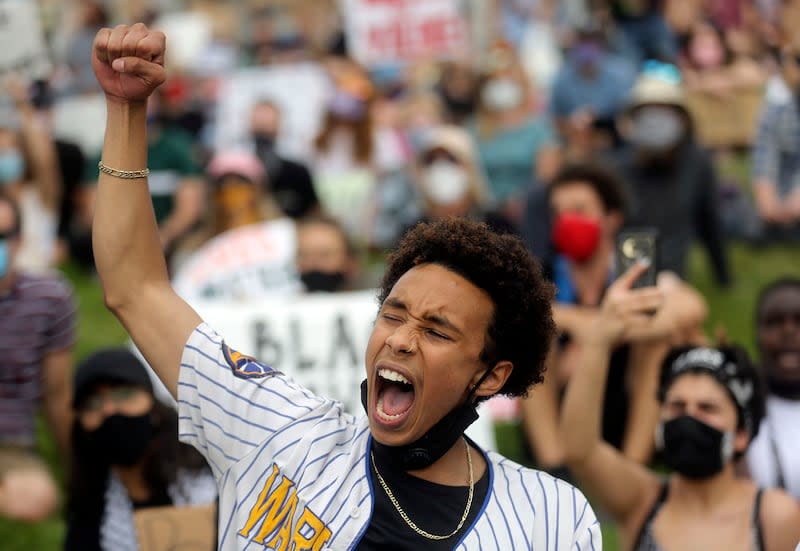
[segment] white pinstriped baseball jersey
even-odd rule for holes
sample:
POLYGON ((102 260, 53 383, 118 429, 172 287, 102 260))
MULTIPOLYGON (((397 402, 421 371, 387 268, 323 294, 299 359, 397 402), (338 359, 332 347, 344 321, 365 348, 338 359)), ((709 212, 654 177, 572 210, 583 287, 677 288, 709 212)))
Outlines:
MULTIPOLYGON (((340 403, 317 397, 276 371, 227 347, 218 333, 203 323, 192 334, 183 351, 178 393, 180 439, 197 447, 207 457, 219 485, 219 549, 223 551, 276 549, 296 551, 329 549, 346 550, 355 548, 370 520, 373 498, 367 460, 370 436, 366 417, 357 418, 343 411, 340 403)), ((600 527, 585 497, 574 487, 544 473, 523 467, 495 453, 484 453, 489 469, 489 488, 477 519, 454 548, 460 550, 602 550, 600 527)))

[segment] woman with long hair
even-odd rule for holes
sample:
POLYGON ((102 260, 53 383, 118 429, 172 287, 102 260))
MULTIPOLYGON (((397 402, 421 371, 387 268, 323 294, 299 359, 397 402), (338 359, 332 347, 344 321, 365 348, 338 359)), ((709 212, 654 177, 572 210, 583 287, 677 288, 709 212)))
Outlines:
POLYGON ((150 378, 144 365, 126 348, 111 348, 98 351, 82 362, 75 372, 74 384, 71 474, 67 507, 67 531, 65 551, 121 551, 139 549, 134 522, 134 512, 148 507, 201 505, 215 502, 216 494, 215 481, 204 459, 193 449, 176 441, 177 416, 174 410, 155 399, 150 378))
MULTIPOLYGON (((655 287, 630 288, 647 266, 640 262, 623 274, 607 291, 599 315, 577 337, 582 343, 582 362, 569 383, 565 400, 562 425, 569 468, 596 504, 605 509, 618 524, 624 550, 655 551, 679 549, 779 551, 793 550, 800 537, 800 506, 785 492, 773 489, 762 490, 752 481, 736 477, 735 465, 757 433, 764 413, 764 391, 759 376, 743 348, 735 346, 713 347, 698 346, 673 349, 662 362, 657 384, 660 416, 655 442, 664 463, 672 472, 664 477, 622 454, 600 438, 600 415, 610 354, 614 344, 628 332, 650 323, 650 312, 661 304, 660 291, 655 287)), ((654 341, 637 352, 638 368, 644 370, 661 361, 669 343, 654 341)))

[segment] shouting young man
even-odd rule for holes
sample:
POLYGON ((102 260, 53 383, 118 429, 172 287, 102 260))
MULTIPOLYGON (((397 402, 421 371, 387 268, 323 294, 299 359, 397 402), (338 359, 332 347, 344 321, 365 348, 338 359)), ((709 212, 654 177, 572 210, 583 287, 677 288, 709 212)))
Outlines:
POLYGON ((180 438, 203 451, 215 473, 220 491, 219 549, 272 549, 601 549, 600 528, 584 496, 570 485, 477 448, 462 432, 476 417, 475 404, 498 393, 519 396, 542 378, 543 364, 554 330, 550 306, 552 288, 542 277, 539 266, 517 239, 495 234, 482 225, 454 219, 414 229, 390 258, 379 296, 380 308, 365 355, 366 380, 361 390, 367 417, 357 418, 342 411, 340 403, 313 395, 276 370, 232 349, 170 288, 147 188, 146 105, 148 97, 164 79, 164 35, 139 24, 99 30, 93 48, 93 68, 107 99, 108 115, 93 233, 97 266, 108 305, 179 402, 180 438))

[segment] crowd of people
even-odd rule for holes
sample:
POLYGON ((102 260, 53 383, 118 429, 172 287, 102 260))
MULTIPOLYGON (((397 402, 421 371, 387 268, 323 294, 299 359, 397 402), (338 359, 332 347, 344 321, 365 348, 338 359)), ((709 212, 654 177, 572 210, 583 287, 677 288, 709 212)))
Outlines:
POLYGON ((601 542, 596 516, 615 525, 623 549, 722 549, 793 550, 800 542, 800 471, 794 458, 800 420, 800 262, 785 266, 754 299, 754 352, 706 333, 710 304, 687 279, 691 248, 702 246, 716 286, 732 287, 731 242, 800 251, 800 34, 800 3, 792 0, 567 0, 455 2, 464 18, 486 15, 484 37, 462 55, 363 63, 355 55, 349 2, 138 2, 40 2, 41 24, 53 64, 49 75, 5 74, 0 119, 0 449, 0 517, 30 524, 60 514, 66 522, 64 549, 138 550, 135 514, 153 507, 215 506, 220 550, 297 546, 370 549, 593 548, 601 542), (366 380, 361 390, 366 419, 304 389, 263 363, 235 350, 191 309, 195 302, 270 304, 270 299, 377 289, 379 310, 366 351, 366 380), (108 308, 120 319, 142 356, 121 345, 74 357, 82 315, 64 265, 99 279, 108 308), (498 394, 514 400, 529 470, 461 436, 478 414, 488 415, 498 394), (203 21, 203 49, 171 59, 170 31, 187 32, 174 21, 203 21), (41 413, 65 467, 62 485, 35 447, 41 413), (270 510, 278 475, 291 509, 270 510), (653 239, 650 250, 623 238, 638 230, 653 239), (176 401, 160 399, 156 375, 176 401), (331 469, 332 479, 317 473, 320 463, 331 469), (732 181, 729 166, 747 166, 732 181), (418 495, 441 496, 441 507, 418 495))

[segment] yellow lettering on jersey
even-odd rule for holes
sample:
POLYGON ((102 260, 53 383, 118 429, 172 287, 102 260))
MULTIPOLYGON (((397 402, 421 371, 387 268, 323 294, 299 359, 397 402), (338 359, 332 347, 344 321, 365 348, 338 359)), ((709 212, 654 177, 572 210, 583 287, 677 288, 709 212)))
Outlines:
POLYGON ((298 522, 293 522, 298 502, 297 492, 293 481, 283 475, 276 487, 272 488, 279 474, 278 465, 272 464, 272 471, 249 514, 247 521, 238 534, 247 538, 259 521, 263 521, 253 541, 262 544, 267 537, 272 536, 266 543, 266 547, 280 551, 319 551, 331 536, 331 532, 319 518, 305 506, 298 522))
MULTIPOLYGON (((296 491, 292 490, 291 494, 275 516, 275 521, 273 521, 269 512, 259 533, 255 540, 260 543, 267 535, 273 532, 276 526, 274 522, 280 522, 280 527, 275 534, 265 545, 268 548, 277 551, 287 551, 291 542, 292 526, 292 522, 298 501, 296 491)), ((284 482, 289 482, 292 487, 294 483, 285 478, 278 490, 280 490, 284 482)))
POLYGON ((267 497, 269 490, 273 484, 279 472, 277 465, 273 464, 272 467, 272 472, 265 484, 254 506, 251 510, 249 517, 244 527, 238 533, 246 538, 258 521, 266 514, 268 505, 267 501, 267 497))
POLYGON ((331 538, 331 532, 322 522, 317 516, 306 507, 297 522, 295 528, 292 538, 292 551, 320 551, 321 547, 331 538), (313 531, 307 537, 302 535, 300 531, 306 532, 309 530, 313 531))

